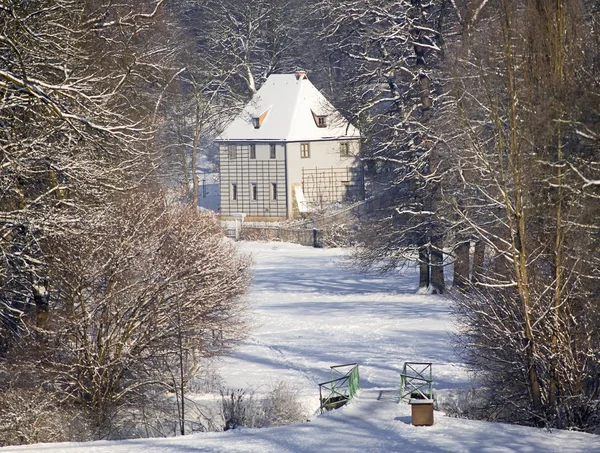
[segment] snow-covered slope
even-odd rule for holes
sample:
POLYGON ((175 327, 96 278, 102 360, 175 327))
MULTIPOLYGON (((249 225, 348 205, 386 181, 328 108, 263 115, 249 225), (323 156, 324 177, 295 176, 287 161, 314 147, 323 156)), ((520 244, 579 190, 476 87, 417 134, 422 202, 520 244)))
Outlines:
POLYGON ((468 452, 479 453, 600 452, 600 436, 561 431, 550 432, 531 428, 450 418, 436 411, 434 425, 430 427, 415 427, 410 424, 410 406, 396 403, 400 370, 405 361, 433 362, 434 388, 440 396, 460 386, 468 385, 468 375, 453 354, 449 337, 452 326, 448 301, 440 296, 414 295, 418 276, 413 268, 399 275, 382 277, 361 275, 343 268, 344 251, 307 248, 295 245, 274 243, 244 243, 243 248, 253 254, 256 262, 255 278, 250 296, 254 326, 252 337, 231 357, 223 361, 221 372, 226 384, 232 388, 253 387, 259 392, 269 384, 284 379, 297 387, 306 406, 314 413, 318 406, 318 382, 329 380, 329 366, 359 361, 362 387, 357 398, 344 408, 319 416, 313 416, 309 423, 266 429, 247 429, 163 439, 140 439, 126 441, 36 445, 24 447, 5 447, 1 451, 38 452, 134 453, 249 452, 409 452, 413 453, 468 452))

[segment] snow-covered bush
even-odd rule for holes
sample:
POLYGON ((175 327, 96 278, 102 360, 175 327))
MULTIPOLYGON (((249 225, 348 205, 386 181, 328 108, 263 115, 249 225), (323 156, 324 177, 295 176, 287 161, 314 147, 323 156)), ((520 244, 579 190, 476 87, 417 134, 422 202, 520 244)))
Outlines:
POLYGON ((267 394, 261 401, 263 413, 263 420, 264 426, 278 426, 302 422, 306 420, 306 411, 299 399, 297 389, 285 381, 279 381, 272 385, 267 394))
POLYGON ((221 390, 222 413, 224 424, 223 430, 235 429, 239 427, 260 428, 285 425, 302 422, 306 420, 305 410, 298 397, 297 390, 286 381, 279 381, 271 385, 265 396, 258 399, 254 390, 221 390))
POLYGON ((224 422, 223 429, 225 431, 241 427, 249 427, 251 428, 260 427, 260 422, 262 418, 262 410, 261 405, 254 399, 254 391, 248 391, 243 389, 231 390, 221 390, 221 399, 223 422, 224 422))
POLYGON ((76 441, 84 441, 89 439, 88 429, 84 418, 73 408, 61 404, 51 395, 39 388, 7 388, 0 393, 0 446, 7 445, 18 445, 45 442, 76 441))
POLYGON ((45 440, 70 440, 68 435, 46 433, 46 422, 64 420, 58 414, 41 417, 44 423, 33 422, 39 409, 51 414, 70 407, 90 425, 91 438, 115 438, 166 435, 174 434, 174 427, 190 426, 185 417, 187 384, 209 358, 224 353, 246 334, 244 293, 248 284, 250 259, 236 251, 235 244, 225 238, 215 217, 198 211, 194 206, 167 205, 162 191, 155 187, 147 187, 116 199, 102 211, 81 220, 68 241, 49 242, 54 254, 48 260, 47 276, 51 286, 48 309, 43 319, 32 326, 30 336, 14 346, 11 355, 5 357, 9 370, 35 377, 34 383, 29 379, 10 380, 0 375, 0 385, 15 389, 14 398, 27 394, 33 399, 45 401, 44 405, 0 405, 0 418, 22 420, 19 424, 22 433, 13 435, 7 442, 26 443, 45 440), (50 405, 46 401, 60 401, 60 406, 50 405))
POLYGON ((57 338, 54 348, 48 352, 53 359, 52 371, 60 373, 55 382, 60 391, 81 403, 99 431, 98 437, 106 437, 112 430, 112 420, 117 412, 133 408, 134 413, 145 402, 144 391, 175 392, 180 401, 186 385, 203 358, 220 354, 245 335, 243 294, 248 284, 249 259, 235 251, 233 244, 225 239, 214 216, 200 212, 193 206, 167 206, 161 190, 147 188, 139 193, 132 193, 108 208, 100 217, 82 225, 82 234, 74 236, 62 255, 56 245, 56 261, 52 262, 52 278, 60 296, 56 298, 47 328, 57 338))
POLYGON ((488 393, 485 389, 466 388, 464 389, 456 389, 451 392, 436 392, 436 409, 445 412, 448 416, 460 418, 475 419, 488 419, 493 418, 492 416, 494 409, 490 404, 490 399, 488 393))
POLYGON ((352 245, 353 237, 353 230, 345 223, 335 223, 322 227, 319 231, 318 241, 320 246, 326 248, 347 247, 352 245))

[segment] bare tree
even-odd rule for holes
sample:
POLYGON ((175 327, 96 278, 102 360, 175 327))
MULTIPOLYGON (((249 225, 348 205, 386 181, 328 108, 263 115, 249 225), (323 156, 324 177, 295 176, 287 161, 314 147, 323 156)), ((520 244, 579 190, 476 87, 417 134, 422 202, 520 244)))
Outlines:
MULTIPOLYGON (((166 378, 172 369, 180 368, 180 377, 187 375, 188 369, 202 358, 222 353, 244 335, 244 305, 239 297, 247 287, 249 260, 236 253, 225 239, 214 217, 197 211, 195 207, 167 207, 161 193, 147 188, 141 193, 133 193, 85 223, 79 234, 71 238, 68 247, 57 243, 50 268, 55 297, 51 299, 51 311, 44 328, 39 330, 39 347, 44 351, 37 364, 61 396, 85 408, 100 437, 109 436, 117 413, 141 400, 146 392, 156 387, 178 392, 166 378)), ((185 377, 179 386, 185 386, 185 377)))
POLYGON ((337 2, 319 2, 330 21, 323 34, 324 39, 332 42, 332 55, 338 57, 339 91, 348 95, 340 104, 349 106, 349 117, 355 118, 365 137, 362 157, 367 166, 379 210, 362 228, 365 238, 355 258, 364 265, 386 270, 415 259, 421 263, 420 291, 445 292, 443 250, 447 227, 441 201, 441 185, 445 169, 442 153, 447 152, 432 121, 443 110, 442 83, 436 71, 442 56, 442 31, 446 26, 444 21, 455 13, 450 2, 388 1, 374 3, 358 0, 341 4, 337 2))
POLYGON ((592 186, 583 187, 580 175, 585 172, 584 180, 596 180, 597 170, 592 156, 598 144, 578 138, 578 130, 593 130, 587 110, 588 102, 580 84, 584 80, 599 80, 589 62, 597 58, 598 46, 581 47, 583 40, 593 43, 593 17, 583 13, 582 4, 567 2, 502 1, 468 9, 463 13, 478 23, 465 23, 467 39, 459 53, 458 117, 463 117, 463 134, 455 134, 456 164, 464 186, 461 203, 455 203, 456 212, 486 244, 488 264, 477 280, 478 292, 460 299, 459 310, 466 326, 468 358, 477 368, 484 370, 501 418, 554 426, 592 429, 598 409, 598 386, 591 383, 597 381, 598 357, 592 345, 597 341, 597 284, 591 276, 598 273, 597 261, 586 252, 598 246, 598 223, 590 220, 598 215, 597 194, 592 186))
POLYGON ((244 291, 248 261, 238 257, 223 241, 216 222, 191 210, 167 207, 162 193, 151 188, 160 158, 155 138, 165 125, 165 107, 182 72, 181 49, 171 29, 175 22, 161 0, 139 2, 129 5, 110 2, 69 0, 14 1, 0 4, 0 279, 0 342, 2 357, 23 376, 36 377, 28 383, 26 378, 9 381, 24 396, 32 382, 52 396, 52 409, 65 416, 85 410, 101 436, 111 427, 111 416, 128 404, 147 399, 146 389, 164 389, 166 367, 179 362, 183 377, 205 356, 225 350, 241 332, 241 305, 236 296, 244 291), (197 250, 185 248, 194 243, 197 250))
POLYGON ((7 349, 11 339, 27 330, 24 318, 27 312, 40 314, 40 322, 47 307, 45 280, 47 256, 53 252, 45 248, 46 240, 68 236, 82 218, 102 205, 112 192, 129 189, 154 170, 155 160, 150 145, 154 133, 153 120, 161 90, 171 77, 170 51, 161 44, 157 32, 167 19, 162 14, 161 1, 140 2, 136 7, 99 2, 59 1, 52 3, 41 1, 6 1, 0 7, 0 88, 3 94, 0 103, 0 245, 0 297, 2 324, 2 348, 7 349))
POLYGON ((247 101, 257 90, 262 82, 272 73, 290 72, 296 69, 296 54, 299 32, 298 23, 301 17, 297 13, 300 5, 288 0, 253 0, 249 1, 229 0, 221 1, 201 0, 182 1, 180 7, 189 19, 184 24, 195 38, 197 51, 206 68, 210 68, 213 74, 219 74, 228 89, 240 95, 247 101))

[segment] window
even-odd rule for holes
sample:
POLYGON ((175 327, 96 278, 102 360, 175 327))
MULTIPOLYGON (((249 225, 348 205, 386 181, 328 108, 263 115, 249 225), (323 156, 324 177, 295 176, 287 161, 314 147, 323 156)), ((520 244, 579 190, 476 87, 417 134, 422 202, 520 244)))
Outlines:
POLYGON ((302 143, 301 146, 301 158, 310 158, 310 148, 308 143, 302 143))
POLYGON ((228 145, 228 155, 229 159, 234 160, 237 158, 237 146, 235 145, 228 145))
POLYGON ((276 145, 274 144, 270 144, 270 159, 276 159, 276 145))
POLYGON ((236 183, 232 183, 231 186, 231 193, 230 191, 231 200, 237 200, 238 195, 237 190, 237 185, 236 183))
POLYGON ((251 144, 250 147, 250 159, 256 159, 256 146, 255 144, 251 144))
POLYGON ((271 183, 271 199, 273 200, 277 200, 277 184, 275 183, 271 183))
POLYGON ((253 126, 255 129, 259 129, 262 125, 268 114, 270 110, 270 107, 269 109, 265 111, 261 114, 258 116, 254 116, 251 118, 251 122, 253 126))
POLYGON ((350 157, 349 143, 345 142, 341 142, 343 143, 340 143, 340 156, 343 157, 350 157))
POLYGON ((250 183, 250 188, 251 200, 256 201, 258 198, 257 184, 255 183, 250 183))
POLYGON ((327 115, 319 114, 315 112, 311 109, 312 116, 315 123, 318 128, 326 128, 327 126, 327 120, 328 116, 327 115))

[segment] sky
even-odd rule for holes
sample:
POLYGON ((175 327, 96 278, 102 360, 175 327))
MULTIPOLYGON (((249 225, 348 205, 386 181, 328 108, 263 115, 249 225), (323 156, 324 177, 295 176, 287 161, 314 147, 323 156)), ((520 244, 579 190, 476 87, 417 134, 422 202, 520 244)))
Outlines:
MULTIPOLYGON (((595 435, 454 418, 435 410, 433 426, 412 426, 411 421, 411 405, 399 401, 400 373, 405 362, 432 362, 435 398, 440 402, 450 398, 460 389, 472 385, 468 371, 454 352, 450 335, 457 329, 450 313, 451 301, 443 296, 415 294, 418 284, 418 272, 413 267, 387 276, 361 274, 351 270, 344 249, 319 249, 284 243, 242 242, 239 247, 252 255, 255 263, 254 279, 248 298, 252 330, 248 339, 227 358, 217 362, 221 383, 231 389, 252 389, 258 396, 282 380, 294 387, 307 415, 307 422, 273 428, 251 429, 244 428, 215 433, 202 433, 169 438, 79 443, 44 444, 1 448, 0 452, 171 453, 215 452, 307 453, 312 452, 508 453, 600 452, 600 437, 595 435), (359 363, 361 389, 346 407, 320 415, 318 383, 330 380, 330 366, 352 362, 359 363)), ((212 395, 197 395, 198 400, 210 401, 212 395)))

